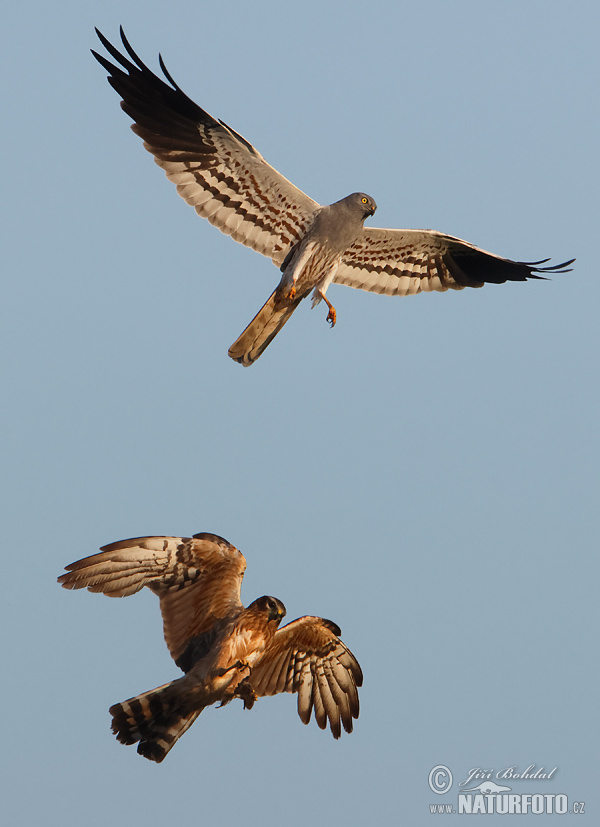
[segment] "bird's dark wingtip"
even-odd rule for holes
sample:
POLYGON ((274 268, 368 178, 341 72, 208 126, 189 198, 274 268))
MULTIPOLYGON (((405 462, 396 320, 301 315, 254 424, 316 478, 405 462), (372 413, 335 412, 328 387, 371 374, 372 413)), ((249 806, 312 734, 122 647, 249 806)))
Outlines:
POLYGON ((533 269, 537 272, 541 272, 553 274, 571 272, 573 268, 569 266, 574 263, 576 259, 574 258, 555 265, 544 267, 538 267, 534 265, 546 263, 550 259, 546 259, 542 261, 533 263, 534 267, 533 269))
POLYGON ((159 64, 166 78, 172 85, 174 89, 184 94, 180 88, 174 80, 167 68, 161 54, 159 52, 159 64))
POLYGON ((543 275, 537 275, 542 273, 551 274, 551 275, 555 274, 571 272, 573 268, 569 267, 576 259, 574 258, 558 264, 547 266, 539 266, 546 264, 551 258, 547 258, 539 261, 518 262, 519 264, 529 268, 530 272, 527 278, 540 279, 545 280, 547 278, 543 275))
POLYGON ((122 25, 120 25, 119 30, 120 37, 123 45, 129 54, 133 57, 135 53, 134 53, 132 48, 126 36, 122 25))

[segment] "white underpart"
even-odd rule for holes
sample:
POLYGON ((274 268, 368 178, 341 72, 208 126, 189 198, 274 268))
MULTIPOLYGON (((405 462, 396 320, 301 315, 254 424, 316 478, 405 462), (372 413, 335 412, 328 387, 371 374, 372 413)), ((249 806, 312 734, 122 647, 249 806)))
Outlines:
POLYGON ((315 288, 312 295, 312 303, 311 307, 313 308, 317 306, 325 296, 328 288, 332 282, 339 265, 340 260, 338 259, 330 267, 329 271, 315 288))
POLYGON ((315 241, 308 242, 303 250, 293 263, 292 266, 287 266, 285 274, 285 286, 288 287, 295 285, 304 267, 312 255, 317 245, 315 241))

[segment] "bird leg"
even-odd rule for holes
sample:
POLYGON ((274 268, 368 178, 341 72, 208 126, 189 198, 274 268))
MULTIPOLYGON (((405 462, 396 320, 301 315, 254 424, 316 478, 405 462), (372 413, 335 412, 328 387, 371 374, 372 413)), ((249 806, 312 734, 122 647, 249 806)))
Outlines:
POLYGON ((296 294, 296 290, 295 285, 292 285, 287 295, 287 299, 291 301, 295 298, 296 294))
POLYGON ((250 671, 250 665, 240 660, 238 660, 231 666, 224 670, 222 674, 225 674, 230 671, 236 669, 240 671, 246 670, 250 671))
POLYGON ((337 314, 335 309, 333 305, 328 300, 323 292, 317 291, 318 298, 324 300, 328 307, 329 311, 327 316, 326 321, 330 323, 332 329, 335 325, 337 320, 337 314))
POLYGON ((247 703, 251 705, 246 708, 250 708, 256 698, 252 699, 250 696, 252 689, 249 693, 243 685, 248 681, 251 671, 250 665, 242 660, 238 660, 228 668, 219 670, 219 675, 221 678, 229 672, 235 670, 239 673, 233 677, 224 689, 224 695, 219 706, 224 706, 231 702, 234 697, 243 697, 245 708, 247 703))

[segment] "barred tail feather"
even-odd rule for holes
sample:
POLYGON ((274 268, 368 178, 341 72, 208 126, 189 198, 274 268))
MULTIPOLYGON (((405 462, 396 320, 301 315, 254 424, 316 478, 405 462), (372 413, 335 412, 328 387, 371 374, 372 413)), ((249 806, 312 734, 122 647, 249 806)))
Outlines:
POLYGON ((112 706, 109 711, 113 718, 111 727, 119 742, 128 745, 139 742, 137 750, 140 755, 158 763, 162 762, 177 740, 183 735, 196 719, 203 709, 197 709, 191 712, 182 710, 180 706, 180 693, 173 690, 174 681, 112 706))
POLYGON ((228 352, 230 357, 244 366, 248 366, 256 361, 273 339, 287 322, 303 297, 297 297, 289 302, 282 299, 280 292, 276 289, 254 318, 230 348, 228 352))

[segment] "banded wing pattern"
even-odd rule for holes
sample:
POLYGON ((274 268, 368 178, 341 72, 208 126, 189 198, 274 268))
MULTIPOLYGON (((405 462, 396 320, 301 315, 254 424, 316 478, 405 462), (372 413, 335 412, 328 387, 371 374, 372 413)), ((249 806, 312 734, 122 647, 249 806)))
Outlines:
POLYGON ((99 553, 67 566, 68 573, 59 578, 59 584, 71 589, 86 588, 92 592, 99 592, 112 597, 123 597, 133 594, 146 586, 159 596, 166 642, 172 657, 177 662, 184 654, 190 640, 203 634, 210 635, 217 621, 234 616, 243 609, 240 597, 241 584, 246 565, 244 554, 222 538, 206 532, 190 537, 142 537, 121 541, 104 546, 99 553))
POLYGON ((192 101, 172 79, 161 57, 160 66, 168 83, 156 76, 142 61, 131 47, 121 27, 121 38, 128 57, 122 54, 97 30, 98 37, 118 66, 93 50, 94 56, 109 73, 109 82, 122 98, 121 108, 134 120, 132 128, 188 204, 220 230, 237 241, 272 259, 277 266, 282 263, 288 250, 304 233, 319 205, 268 164, 261 155, 249 142, 223 122, 214 118, 192 101))
POLYGON ((549 259, 535 262, 518 262, 497 256, 460 239, 431 230, 409 230, 373 228, 364 228, 360 238, 347 250, 333 279, 334 283, 391 296, 404 296, 433 291, 443 292, 449 289, 460 290, 466 287, 481 287, 486 283, 501 283, 543 278, 547 275, 567 272, 574 259, 552 266, 542 267, 549 259))
POLYGON ((363 676, 357 660, 339 637, 341 630, 334 622, 317 617, 305 616, 278 630, 269 649, 253 668, 250 678, 251 686, 259 697, 287 692, 298 694, 298 713, 303 723, 308 724, 314 709, 315 719, 320 729, 325 729, 328 721, 334 738, 340 738, 342 725, 346 732, 352 732, 354 719, 359 716, 359 701, 357 687, 362 686, 363 676))

